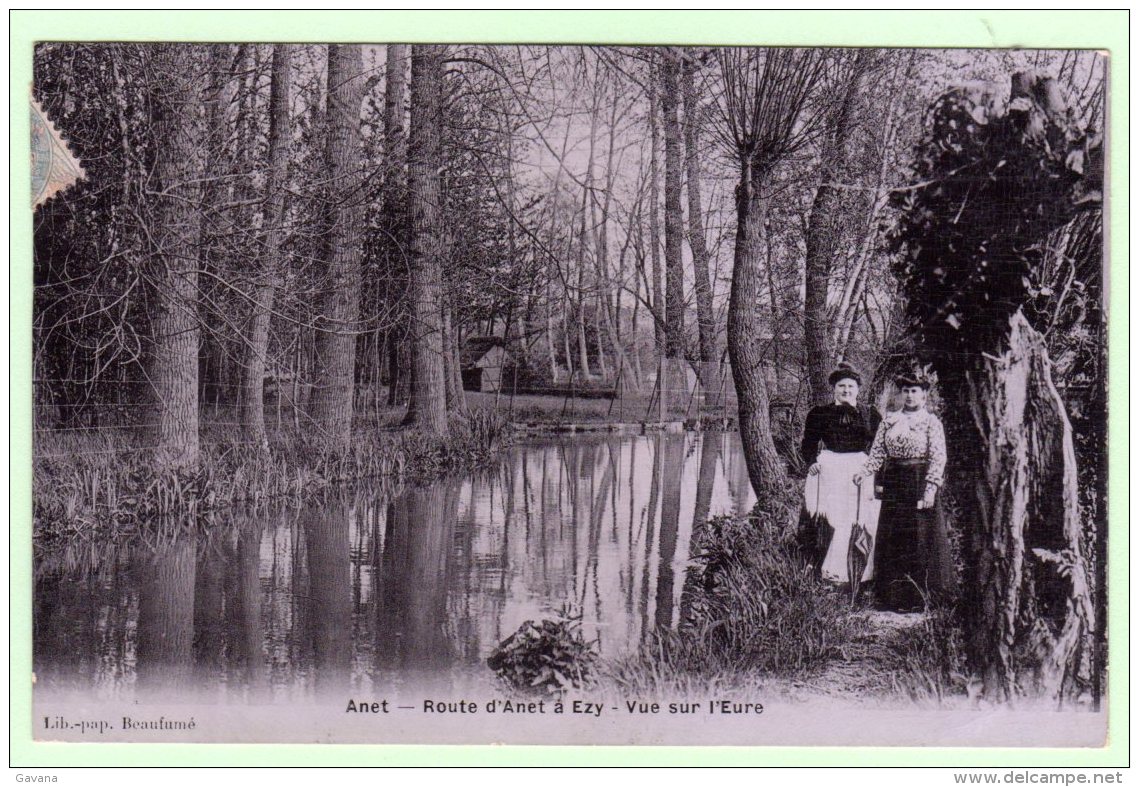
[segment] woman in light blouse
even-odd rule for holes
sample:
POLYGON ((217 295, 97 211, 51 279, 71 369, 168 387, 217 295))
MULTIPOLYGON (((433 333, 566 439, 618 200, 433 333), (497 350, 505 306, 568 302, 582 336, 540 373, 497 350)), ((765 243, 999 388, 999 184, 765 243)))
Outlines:
POLYGON ((922 375, 900 375, 895 381, 901 391, 904 408, 886 415, 879 427, 862 471, 854 476, 854 483, 860 485, 876 473, 881 502, 874 555, 877 599, 883 607, 896 611, 915 611, 924 608, 927 599, 935 599, 952 590, 953 572, 947 534, 940 512, 939 493, 944 481, 946 450, 944 430, 939 419, 925 407, 930 382, 922 375))

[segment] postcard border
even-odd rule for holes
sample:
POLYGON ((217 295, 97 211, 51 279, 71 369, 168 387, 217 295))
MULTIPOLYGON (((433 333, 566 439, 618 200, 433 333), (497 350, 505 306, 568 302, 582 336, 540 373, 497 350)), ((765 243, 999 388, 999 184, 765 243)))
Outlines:
MULTIPOLYGON (((1109 52, 1109 204, 1105 217, 1108 242, 1109 519, 1118 525, 1109 541, 1109 639, 1113 664, 1129 665, 1128 616, 1128 341, 1128 11, 1081 11, 524 11, 10 11, 10 260, 10 335, 10 766, 358 766, 436 764, 499 765, 682 765, 843 766, 852 764, 851 748, 824 747, 390 746, 230 744, 103 744, 96 746, 31 741, 31 561, 14 557, 31 555, 31 299, 11 294, 32 292, 32 216, 27 200, 30 186, 27 103, 34 41, 41 40, 335 41, 726 44, 962 48, 1080 48, 1109 52)), ((859 748, 856 761, 859 765, 985 767, 1104 767, 1129 765, 1129 674, 1123 667, 1109 677, 1109 745, 1100 750, 1042 749, 859 748)))

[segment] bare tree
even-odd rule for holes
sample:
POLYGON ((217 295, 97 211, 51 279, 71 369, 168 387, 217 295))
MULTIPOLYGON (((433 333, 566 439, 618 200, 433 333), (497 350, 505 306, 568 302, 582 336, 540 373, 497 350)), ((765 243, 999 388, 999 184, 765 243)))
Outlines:
POLYGON ((737 226, 728 321, 728 346, 739 403, 739 425, 751 484, 760 499, 779 497, 785 488, 786 470, 774 447, 762 350, 763 329, 759 308, 760 273, 765 255, 765 236, 773 171, 780 162, 803 147, 817 131, 818 121, 808 107, 823 76, 825 55, 817 50, 777 49, 724 49, 717 52, 724 89, 720 105, 719 137, 735 157, 740 172, 736 195, 737 226))
POLYGON ((843 235, 839 188, 836 182, 848 163, 855 121, 855 110, 863 77, 869 67, 872 55, 868 50, 860 49, 852 57, 852 62, 844 70, 838 103, 830 114, 828 125, 823 141, 819 174, 821 179, 814 197, 806 227, 806 247, 804 317, 808 373, 813 402, 818 403, 826 400, 831 395, 827 377, 834 361, 828 317, 828 286, 831 276, 831 264, 843 235))
POLYGON ((705 235, 701 189, 702 172, 700 162, 699 138, 700 112, 694 77, 697 66, 694 49, 685 50, 682 66, 681 78, 684 113, 684 136, 688 207, 689 244, 692 251, 700 354, 700 375, 708 406, 718 406, 720 386, 712 285, 709 272, 709 255, 705 235))
POLYGON ((153 246, 148 274, 153 288, 152 339, 148 368, 151 388, 157 406, 156 447, 161 461, 178 467, 197 464, 199 451, 198 416, 198 357, 199 325, 197 309, 198 255, 201 233, 200 209, 203 123, 201 99, 204 55, 200 47, 166 43, 151 50, 153 127, 157 153, 153 172, 155 197, 154 217, 150 223, 153 246))
POLYGON ((291 50, 290 45, 278 44, 274 46, 270 94, 269 171, 265 189, 266 198, 264 248, 261 276, 262 280, 255 290, 243 371, 244 375, 242 390, 244 413, 243 421, 247 439, 258 445, 266 444, 264 413, 264 382, 268 350, 270 321, 277 290, 280 286, 281 250, 284 236, 285 198, 290 142, 289 109, 291 50))
MULTIPOLYGON (((384 243, 389 250, 387 266, 391 287, 390 296, 405 309, 407 300, 403 296, 407 281, 407 141, 404 125, 406 110, 406 79, 408 47, 401 44, 388 44, 386 54, 384 110, 384 141, 385 173, 382 202, 384 230, 389 234, 384 243)), ((406 399, 409 390, 410 362, 406 330, 396 329, 388 344, 389 383, 388 402, 389 406, 406 399)))
POLYGON ((363 209, 360 147, 359 142, 360 110, 364 83, 361 45, 329 45, 328 50, 328 121, 327 154, 331 191, 328 209, 329 224, 326 252, 329 291, 325 302, 323 320, 316 338, 315 357, 318 371, 311 409, 314 420, 325 432, 331 446, 342 449, 349 444, 354 400, 355 332, 359 317, 361 232, 363 209))

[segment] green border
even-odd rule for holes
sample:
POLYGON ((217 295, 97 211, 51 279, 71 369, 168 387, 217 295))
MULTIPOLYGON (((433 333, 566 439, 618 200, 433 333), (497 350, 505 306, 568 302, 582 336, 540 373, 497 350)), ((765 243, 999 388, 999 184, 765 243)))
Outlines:
POLYGON ((1128 218, 1128 11, 965 11, 395 11, 10 11, 11 285, 10 305, 11 391, 11 459, 10 604, 15 613, 10 620, 10 766, 250 765, 309 766, 449 764, 490 765, 702 765, 831 766, 864 765, 982 767, 1117 767, 1129 765, 1128 584, 1128 218), (28 209, 28 94, 34 41, 48 39, 73 40, 332 41, 381 41, 585 43, 684 43, 944 47, 1093 48, 1110 52, 1109 352, 1110 478, 1109 638, 1112 662, 1118 668, 1110 677, 1109 746, 1094 750, 1026 749, 714 747, 473 747, 441 746, 62 744, 34 743, 30 739, 31 603, 31 470, 31 361, 32 213, 28 209))

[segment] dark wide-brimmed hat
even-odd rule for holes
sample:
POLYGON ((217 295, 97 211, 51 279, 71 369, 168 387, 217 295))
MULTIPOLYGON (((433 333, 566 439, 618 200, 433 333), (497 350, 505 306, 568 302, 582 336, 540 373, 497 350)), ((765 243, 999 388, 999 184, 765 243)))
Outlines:
POLYGON ((914 387, 920 387, 925 390, 929 390, 931 386, 931 382, 928 376, 920 369, 916 369, 898 373, 895 377, 894 382, 899 388, 914 387))
POLYGON ((844 379, 852 379, 856 384, 861 385, 862 378, 860 374, 854 367, 849 364, 844 362, 839 364, 835 370, 831 372, 828 378, 829 384, 833 387, 840 381, 844 379))

